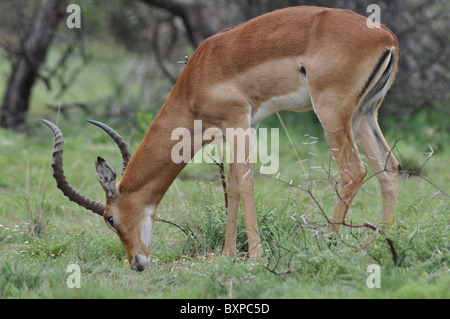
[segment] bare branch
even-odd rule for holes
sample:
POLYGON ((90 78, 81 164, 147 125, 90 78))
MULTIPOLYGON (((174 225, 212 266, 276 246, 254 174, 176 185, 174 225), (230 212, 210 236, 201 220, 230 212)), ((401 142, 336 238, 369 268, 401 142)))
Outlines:
POLYGON ((225 206, 225 208, 228 208, 228 198, 227 191, 226 174, 224 168, 223 160, 221 163, 218 163, 209 153, 208 155, 214 162, 219 168, 219 172, 223 190, 224 194, 225 206))
POLYGON ((139 0, 145 3, 163 9, 171 13, 172 15, 180 17, 182 20, 186 30, 188 38, 194 48, 195 48, 201 43, 203 39, 215 33, 215 31, 211 29, 207 22, 203 18, 201 14, 201 4, 194 3, 190 4, 180 3, 170 0, 139 0))

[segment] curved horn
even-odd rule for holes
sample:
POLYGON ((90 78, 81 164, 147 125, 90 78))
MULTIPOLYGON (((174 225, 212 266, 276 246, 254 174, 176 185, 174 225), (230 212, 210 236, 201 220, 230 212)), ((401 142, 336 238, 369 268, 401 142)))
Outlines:
POLYGON ((106 205, 91 199, 84 196, 73 188, 67 180, 64 175, 63 164, 63 153, 64 141, 62 133, 60 129, 54 124, 48 120, 42 119, 45 124, 51 128, 55 136, 55 142, 53 156, 53 161, 52 165, 54 173, 53 175, 57 183, 57 187, 62 191, 64 195, 72 201, 85 208, 92 211, 98 215, 103 216, 103 213, 106 207, 106 205))
POLYGON ((120 149, 123 161, 123 165, 122 176, 125 171, 129 160, 130 160, 131 156, 128 145, 127 144, 121 136, 114 130, 105 124, 102 123, 97 121, 92 120, 88 120, 86 121, 97 126, 101 128, 112 137, 115 142, 119 148, 120 149))

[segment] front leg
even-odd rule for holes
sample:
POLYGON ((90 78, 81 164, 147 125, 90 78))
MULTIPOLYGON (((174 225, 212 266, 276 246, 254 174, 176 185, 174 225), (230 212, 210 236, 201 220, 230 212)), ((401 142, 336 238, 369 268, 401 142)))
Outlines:
POLYGON ((225 244, 224 246, 223 255, 233 257, 236 253, 236 244, 238 215, 241 198, 240 193, 244 193, 245 201, 243 198, 245 219, 248 237, 249 255, 252 257, 262 255, 262 249, 260 244, 261 240, 258 231, 258 229, 254 199, 253 172, 249 171, 249 167, 246 165, 242 165, 237 169, 240 170, 241 190, 239 190, 236 173, 237 175, 236 168, 240 165, 231 163, 229 168, 227 189, 228 201, 228 206, 226 230, 225 244))
POLYGON ((249 257, 254 257, 262 255, 261 240, 258 232, 258 228, 254 195, 254 181, 252 167, 252 147, 253 141, 256 137, 256 130, 251 127, 250 118, 251 110, 250 106, 239 105, 239 107, 232 107, 229 112, 230 116, 227 121, 223 121, 221 130, 225 137, 230 153, 230 167, 228 179, 228 214, 226 230, 226 236, 223 255, 234 256, 236 253, 236 244, 237 224, 240 201, 242 200, 243 205, 245 222, 248 238, 249 257))
POLYGON ((235 193, 237 188, 237 194, 229 194, 235 198, 233 204, 229 203, 229 211, 231 215, 228 220, 227 230, 230 229, 229 235, 233 235, 235 247, 235 238, 236 232, 234 223, 237 223, 237 212, 239 208, 239 197, 243 204, 244 214, 248 240, 249 257, 262 256, 261 240, 258 231, 254 193, 254 181, 252 159, 252 147, 253 141, 256 137, 256 130, 250 127, 247 116, 244 118, 229 126, 235 129, 227 129, 226 134, 226 139, 230 147, 232 162, 231 168, 234 173, 235 177, 231 177, 231 191, 235 193))
POLYGON ((248 239, 249 257, 257 257, 262 255, 263 251, 261 245, 261 241, 258 230, 254 193, 254 180, 252 168, 252 164, 250 163, 236 163, 235 166, 237 185, 240 197, 243 203, 245 222, 247 231, 248 239))

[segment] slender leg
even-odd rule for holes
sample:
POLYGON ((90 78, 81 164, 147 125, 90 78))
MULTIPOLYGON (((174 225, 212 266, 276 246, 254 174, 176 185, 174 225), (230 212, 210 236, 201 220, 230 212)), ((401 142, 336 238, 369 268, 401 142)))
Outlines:
POLYGON ((395 158, 386 142, 380 129, 376 118, 376 114, 372 113, 369 113, 362 118, 360 126, 357 133, 357 139, 359 140, 359 144, 373 166, 380 185, 383 201, 383 219, 385 226, 394 223, 393 212, 396 209, 398 197, 398 186, 400 174, 399 173, 400 167, 398 162, 395 158))
POLYGON ((318 102, 314 105, 314 109, 320 120, 333 155, 336 160, 339 170, 340 179, 339 188, 337 192, 338 197, 333 212, 331 221, 335 223, 329 225, 328 230, 329 233, 338 233, 341 224, 345 219, 346 214, 366 174, 366 170, 362 162, 353 136, 351 118, 356 105, 345 107, 346 103, 333 95, 325 96, 321 95, 317 100, 318 102))
POLYGON ((351 129, 347 129, 340 132, 336 132, 332 133, 326 130, 325 131, 330 147, 339 169, 340 179, 339 188, 337 193, 338 198, 333 211, 332 217, 332 221, 337 223, 329 226, 327 231, 338 233, 340 227, 339 223, 343 222, 356 193, 358 190, 366 175, 366 170, 360 158, 357 147, 354 141, 351 129))
POLYGON ((258 232, 258 228, 254 195, 254 181, 252 167, 251 163, 244 164, 242 163, 236 163, 236 177, 239 193, 243 203, 245 221, 247 232, 249 253, 250 257, 262 256, 261 240, 258 232))
MULTIPOLYGON (((243 120, 231 126, 237 129, 227 132, 226 137, 230 147, 236 179, 236 183, 239 196, 242 201, 244 210, 244 215, 248 238, 249 256, 254 257, 262 255, 261 240, 258 232, 258 228, 254 195, 254 181, 251 156, 252 150, 252 142, 254 131, 250 129, 247 115, 243 120)), ((235 236, 234 225, 233 221, 236 221, 238 215, 233 213, 228 220, 230 224, 226 226, 231 238, 231 234, 235 236)), ((231 244, 230 239, 227 235, 228 242, 231 244)), ((230 244, 225 246, 229 248, 230 244)))

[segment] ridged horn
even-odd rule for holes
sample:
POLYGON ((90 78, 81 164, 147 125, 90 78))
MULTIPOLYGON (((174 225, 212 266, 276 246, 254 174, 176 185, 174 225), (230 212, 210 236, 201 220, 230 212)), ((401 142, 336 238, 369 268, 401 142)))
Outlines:
POLYGON ((86 121, 97 126, 103 129, 106 133, 111 136, 119 148, 122 156, 123 161, 123 165, 122 176, 125 171, 128 163, 131 157, 131 152, 130 154, 129 148, 127 144, 124 140, 116 131, 105 124, 94 120, 88 120, 86 121))
POLYGON ((55 142, 53 154, 53 161, 52 165, 53 169, 53 175, 57 183, 57 187, 62 191, 64 195, 72 201, 85 208, 103 217, 103 213, 106 207, 106 205, 100 202, 96 201, 84 196, 72 187, 65 177, 63 167, 63 156, 64 140, 63 135, 60 129, 54 124, 48 120, 42 119, 45 124, 51 128, 55 136, 55 142))

